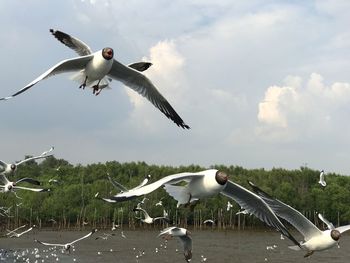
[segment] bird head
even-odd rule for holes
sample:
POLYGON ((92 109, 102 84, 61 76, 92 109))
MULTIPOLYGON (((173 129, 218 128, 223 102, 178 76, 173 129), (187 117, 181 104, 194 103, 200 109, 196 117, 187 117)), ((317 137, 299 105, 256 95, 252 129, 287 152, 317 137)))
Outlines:
POLYGON ((108 47, 107 47, 103 49, 102 52, 102 56, 107 60, 109 60, 113 58, 114 54, 113 49, 108 47))
POLYGON ((228 180, 228 176, 225 172, 219 171, 217 171, 215 177, 217 183, 221 185, 225 185, 226 184, 228 180))
POLYGON ((330 235, 331 233, 331 237, 334 241, 338 241, 341 236, 341 234, 338 230, 334 229, 332 229, 330 235))
POLYGON ((10 167, 11 171, 15 171, 17 166, 15 165, 17 164, 11 164, 10 167))

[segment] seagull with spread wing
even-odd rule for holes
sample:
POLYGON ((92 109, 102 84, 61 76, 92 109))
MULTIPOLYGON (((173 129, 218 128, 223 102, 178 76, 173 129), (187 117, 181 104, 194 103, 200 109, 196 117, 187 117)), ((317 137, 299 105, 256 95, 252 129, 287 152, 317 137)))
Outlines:
POLYGON ((157 220, 163 220, 169 223, 169 219, 168 218, 164 216, 158 217, 150 217, 150 216, 146 210, 140 207, 135 207, 133 210, 134 212, 139 211, 143 213, 144 217, 145 218, 140 218, 140 220, 144 223, 151 224, 153 223, 157 220))
POLYGON ((40 81, 57 74, 68 72, 77 72, 74 78, 82 84, 78 87, 83 89, 87 86, 92 86, 93 93, 98 95, 104 87, 108 87, 110 79, 118 80, 138 93, 146 98, 168 118, 172 120, 177 125, 185 129, 189 129, 189 127, 182 119, 149 79, 143 74, 139 72, 145 70, 152 64, 147 62, 140 62, 129 65, 125 65, 114 59, 114 51, 111 47, 106 47, 94 53, 85 43, 80 40, 61 31, 50 29, 50 32, 60 41, 77 52, 80 56, 74 58, 63 60, 52 67, 21 89, 8 97, 1 98, 0 100, 8 100, 24 92, 32 87, 40 81))
POLYGON ((94 233, 98 230, 97 229, 93 229, 91 232, 86 235, 75 240, 74 241, 63 244, 57 243, 49 243, 40 241, 36 239, 34 241, 46 246, 61 247, 66 251, 68 251, 69 254, 70 252, 70 250, 73 244, 89 237, 94 233))
POLYGON ((163 229, 159 235, 157 236, 169 236, 174 237, 172 236, 179 237, 179 238, 183 246, 185 259, 188 263, 191 259, 192 257, 192 243, 191 232, 184 228, 174 227, 169 227, 164 229, 163 229))
POLYGON ((328 230, 322 231, 316 227, 316 226, 297 210, 279 200, 272 197, 268 194, 253 184, 254 183, 248 182, 252 187, 254 192, 264 200, 277 216, 287 221, 301 233, 304 237, 304 241, 297 246, 291 246, 290 248, 294 250, 298 250, 303 249, 308 250, 304 257, 308 257, 312 255, 315 251, 320 251, 328 249, 335 246, 338 243, 342 233, 346 231, 350 230, 350 225, 341 226, 336 228, 326 219, 320 214, 317 216, 328 226, 328 230))
POLYGON ((54 147, 51 147, 49 150, 45 151, 41 154, 37 156, 27 158, 21 161, 13 163, 7 163, 3 161, 0 160, 0 173, 3 174, 7 175, 8 174, 12 174, 16 171, 18 166, 29 161, 39 159, 46 158, 50 156, 52 156, 52 154, 48 154, 54 150, 54 147))

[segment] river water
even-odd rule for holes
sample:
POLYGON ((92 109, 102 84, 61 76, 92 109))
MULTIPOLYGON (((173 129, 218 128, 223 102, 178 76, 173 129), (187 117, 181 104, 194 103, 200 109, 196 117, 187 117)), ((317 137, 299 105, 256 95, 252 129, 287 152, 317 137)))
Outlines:
MULTIPOLYGON (((90 237, 76 244, 75 249, 71 254, 63 253, 58 249, 54 250, 34 242, 34 238, 46 242, 66 243, 76 239, 88 233, 90 231, 63 231, 59 232, 53 231, 40 231, 36 230, 18 238, 0 238, 1 257, 0 262, 82 262, 86 263, 99 262, 162 262, 166 263, 185 262, 181 245, 176 237, 166 242, 157 236, 159 231, 123 231, 125 238, 121 234, 121 230, 114 231, 114 235, 105 240, 95 238, 104 234, 113 232, 100 230, 90 237)), ((308 259, 302 258, 306 251, 292 251, 287 246, 293 244, 287 239, 282 240, 279 234, 271 230, 261 231, 198 231, 194 230, 192 234, 193 246, 193 257, 191 262, 225 262, 250 263, 254 262, 295 263, 299 262, 316 263, 345 263, 350 262, 350 235, 343 235, 341 239, 340 248, 335 247, 329 250, 315 253, 308 259)))

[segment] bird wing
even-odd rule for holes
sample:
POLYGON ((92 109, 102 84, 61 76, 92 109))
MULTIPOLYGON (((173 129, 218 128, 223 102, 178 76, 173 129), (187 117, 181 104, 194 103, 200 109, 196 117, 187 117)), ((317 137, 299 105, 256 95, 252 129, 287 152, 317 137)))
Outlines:
POLYGON ((7 232, 9 232, 5 235, 9 235, 16 232, 18 230, 22 228, 26 227, 26 225, 23 225, 13 230, 8 230, 7 228, 7 232))
POLYGON ((341 233, 343 233, 349 230, 350 230, 350 225, 344 225, 346 226, 342 226, 335 228, 337 230, 341 233))
POLYGON ((19 165, 26 162, 33 160, 39 159, 46 158, 50 156, 53 156, 51 155, 41 156, 41 155, 39 156, 30 157, 28 158, 23 160, 16 163, 16 165, 19 165))
POLYGON ((17 186, 18 185, 12 187, 15 189, 27 190, 31 191, 38 192, 45 192, 50 190, 48 189, 32 188, 17 186))
POLYGON ((232 199, 240 205, 244 209, 251 214, 255 215, 258 218, 263 222, 280 232, 287 237, 294 243, 299 246, 300 246, 299 242, 290 234, 288 230, 284 225, 278 218, 274 212, 266 202, 261 197, 245 188, 235 183, 228 181, 225 188, 220 193, 232 199))
POLYGON ((92 51, 89 46, 82 41, 72 36, 61 31, 50 29, 50 31, 55 38, 68 47, 72 49, 81 56, 92 54, 92 51))
POLYGON ((74 71, 78 71, 84 69, 86 65, 93 57, 93 55, 88 55, 86 56, 69 59, 64 60, 58 63, 42 74, 23 88, 12 95, 8 97, 0 98, 0 100, 7 100, 12 98, 24 92, 33 86, 40 81, 54 75, 62 73, 74 71))
POLYGON ((145 97, 156 107, 164 114, 176 124, 181 127, 185 129, 189 129, 190 128, 181 118, 176 112, 170 104, 156 88, 150 80, 144 75, 137 71, 114 60, 112 67, 108 75, 113 78, 121 82, 127 86, 131 88, 137 92, 141 95, 145 97))
POLYGON ((334 225, 325 218, 322 214, 318 213, 318 216, 320 220, 324 222, 327 226, 328 229, 331 230, 335 229, 334 225))
POLYGON ((137 211, 141 211, 144 215, 145 220, 147 218, 151 218, 147 212, 147 211, 140 207, 136 207, 132 210, 137 211))
POLYGON ((146 70, 151 66, 152 66, 152 63, 148 62, 137 62, 135 63, 129 64, 128 67, 130 67, 138 71, 142 72, 146 70))
POLYGON ((137 186, 129 190, 134 190, 142 187, 147 184, 151 176, 149 175, 147 175, 141 183, 137 186))
POLYGON ((114 187, 119 189, 124 192, 127 191, 128 191, 128 189, 118 182, 114 180, 109 176, 108 177, 108 178, 111 183, 114 187))
POLYGON ((16 181, 16 184, 22 182, 26 182, 36 185, 40 185, 41 183, 37 180, 30 178, 21 178, 23 179, 18 179, 20 180, 16 181))
POLYGON ((53 145, 49 150, 43 152, 40 156, 44 156, 53 151, 54 149, 53 145))
POLYGON ((69 243, 71 245, 75 243, 91 236, 91 235, 97 231, 96 229, 92 230, 91 232, 84 236, 73 241, 69 243))
POLYGON ((171 231, 175 230, 179 230, 180 228, 172 226, 173 227, 168 227, 164 229, 159 233, 158 237, 165 234, 171 234, 171 231))
POLYGON ((195 173, 183 172, 185 173, 180 173, 167 176, 155 182, 146 185, 137 189, 132 189, 128 191, 118 194, 114 196, 110 197, 110 199, 118 201, 124 201, 132 199, 141 196, 145 195, 154 191, 160 187, 165 184, 173 184, 186 180, 191 180, 195 178, 203 177, 205 173, 201 172, 195 173))
POLYGON ((4 169, 6 168, 8 164, 1 160, 0 161, 0 166, 3 170, 4 169))
POLYGON ((296 228, 304 237, 306 241, 315 236, 322 235, 322 231, 321 231, 311 222, 303 215, 298 211, 290 206, 272 197, 256 186, 253 183, 249 182, 255 193, 265 201, 272 210, 278 217, 282 218, 288 222, 296 228))
POLYGON ((190 236, 186 235, 181 235, 183 236, 179 236, 180 241, 181 240, 184 250, 185 254, 187 252, 190 252, 192 249, 192 238, 190 236))
POLYGON ((34 228, 32 227, 24 231, 17 235, 20 236, 32 230, 34 228))
POLYGON ((66 245, 64 244, 50 243, 40 241, 36 239, 34 239, 34 241, 43 245, 50 246, 58 246, 63 247, 66 245))
POLYGON ((0 178, 4 183, 4 184, 8 184, 10 182, 4 174, 0 174, 1 177, 0 178))

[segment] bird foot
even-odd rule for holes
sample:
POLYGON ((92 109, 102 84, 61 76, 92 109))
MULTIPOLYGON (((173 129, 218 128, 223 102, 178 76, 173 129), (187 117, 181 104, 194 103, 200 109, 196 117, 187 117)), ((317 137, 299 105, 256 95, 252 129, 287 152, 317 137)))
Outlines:
POLYGON ((83 88, 83 91, 85 89, 86 85, 85 83, 84 83, 80 85, 79 88, 79 89, 83 88))
POLYGON ((95 85, 91 88, 93 88, 93 94, 97 95, 96 96, 100 94, 101 90, 98 85, 95 85))

